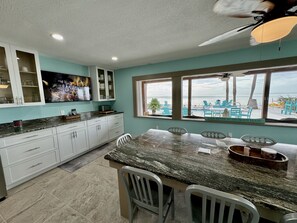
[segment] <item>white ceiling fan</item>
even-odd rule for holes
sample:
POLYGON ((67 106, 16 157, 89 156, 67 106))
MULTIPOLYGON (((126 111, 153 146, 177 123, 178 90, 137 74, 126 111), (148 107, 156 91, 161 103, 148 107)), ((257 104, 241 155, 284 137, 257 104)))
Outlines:
POLYGON ((253 17, 256 23, 254 23, 237 28, 215 37, 198 45, 200 46, 204 46, 212 44, 223 40, 239 34, 248 30, 252 30, 250 44, 252 45, 256 45, 260 43, 272 42, 273 41, 278 40, 289 34, 293 28, 297 23, 297 0, 218 0, 215 4, 213 10, 220 15, 224 15, 232 17, 240 18, 253 17))

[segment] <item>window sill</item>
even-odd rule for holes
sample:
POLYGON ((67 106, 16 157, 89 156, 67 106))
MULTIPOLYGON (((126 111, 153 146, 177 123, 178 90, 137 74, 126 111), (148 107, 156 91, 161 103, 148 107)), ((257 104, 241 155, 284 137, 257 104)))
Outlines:
MULTIPOLYGON (((278 127, 282 127, 297 128, 297 123, 289 123, 274 121, 266 121, 266 123, 264 119, 254 119, 250 120, 246 119, 232 119, 230 118, 226 120, 222 119, 222 118, 219 120, 216 118, 205 120, 204 118, 200 117, 184 117, 180 120, 183 121, 194 121, 198 122, 217 123, 226 124, 245 125, 265 126, 278 127)), ((138 118, 159 119, 168 120, 172 120, 171 116, 154 115, 150 115, 148 116, 135 116, 138 118)))
POLYGON ((161 119, 172 120, 172 117, 170 116, 154 115, 149 115, 145 116, 135 116, 138 118, 142 118, 157 119, 161 119))

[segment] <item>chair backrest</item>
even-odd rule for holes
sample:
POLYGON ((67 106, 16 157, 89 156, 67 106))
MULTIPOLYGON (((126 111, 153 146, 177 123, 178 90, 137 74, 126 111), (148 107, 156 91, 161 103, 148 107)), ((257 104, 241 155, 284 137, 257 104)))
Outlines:
POLYGON ((185 194, 188 218, 188 222, 191 223, 193 222, 192 204, 192 196, 201 198, 201 206, 202 210, 200 218, 198 222, 207 223, 205 222, 214 223, 221 223, 225 222, 230 223, 234 222, 233 220, 236 209, 242 211, 248 215, 242 216, 246 218, 244 222, 253 223, 258 223, 260 217, 258 212, 256 208, 252 203, 245 199, 241 197, 199 185, 191 185, 187 187, 185 194))
POLYGON ((127 133, 123 135, 118 138, 116 142, 116 146, 119 148, 127 143, 131 140, 132 140, 132 136, 128 133, 127 133))
POLYGON ((169 130, 168 131, 174 134, 182 135, 183 134, 188 133, 187 129, 180 127, 171 127, 167 129, 169 130))
POLYGON ((297 213, 291 213, 284 215, 281 220, 280 223, 297 223, 297 213))
POLYGON ((162 217, 163 209, 163 185, 161 179, 155 174, 151 172, 144 170, 128 166, 124 166, 120 171, 120 178, 125 185, 125 189, 128 195, 129 199, 139 206, 152 211, 156 213, 158 212, 162 217), (152 188, 155 184, 154 190, 158 189, 158 199, 153 197, 152 188))
POLYGON ((209 103, 205 100, 203 100, 204 106, 209 106, 209 103))
POLYGON ((223 139, 227 137, 226 136, 224 133, 215 131, 204 131, 200 134, 204 137, 209 138, 219 139, 223 139))
POLYGON ((239 117, 237 118, 241 117, 241 108, 231 108, 230 111, 230 116, 233 117, 239 117))

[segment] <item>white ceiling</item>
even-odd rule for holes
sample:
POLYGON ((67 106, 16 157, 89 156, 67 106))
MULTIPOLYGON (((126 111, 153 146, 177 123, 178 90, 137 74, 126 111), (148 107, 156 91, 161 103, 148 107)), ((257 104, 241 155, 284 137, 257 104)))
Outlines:
POLYGON ((252 18, 246 19, 230 18, 217 15, 211 11, 215 0, 0 0, 0 40, 9 43, 28 48, 36 49, 41 54, 66 60, 86 65, 96 65, 115 69, 172 60, 249 47, 249 32, 240 35, 219 43, 210 46, 198 47, 199 44, 215 36, 237 27, 253 22, 252 18), (66 38, 63 42, 58 42, 49 37, 54 31, 61 34, 66 38), (110 61, 112 56, 118 56, 119 62, 110 61))

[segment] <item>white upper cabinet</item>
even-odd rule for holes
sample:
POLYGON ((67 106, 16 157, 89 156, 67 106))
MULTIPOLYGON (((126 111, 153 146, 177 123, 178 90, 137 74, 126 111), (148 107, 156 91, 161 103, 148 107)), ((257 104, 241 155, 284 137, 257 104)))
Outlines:
POLYGON ((18 91, 17 89, 18 87, 16 83, 13 67, 11 54, 9 46, 6 44, 0 43, 0 107, 5 107, 16 106, 18 103, 19 98, 18 97, 18 91))
POLYGON ((114 71, 104 69, 94 66, 93 66, 89 68, 90 70, 90 74, 92 79, 92 83, 93 101, 109 101, 114 100, 116 99, 115 94, 114 71))
POLYGON ((44 104, 44 97, 42 83, 38 53, 35 51, 24 49, 19 48, 12 46, 6 44, 0 43, 0 107, 22 106, 27 105, 31 106, 34 105, 40 105, 44 104))

